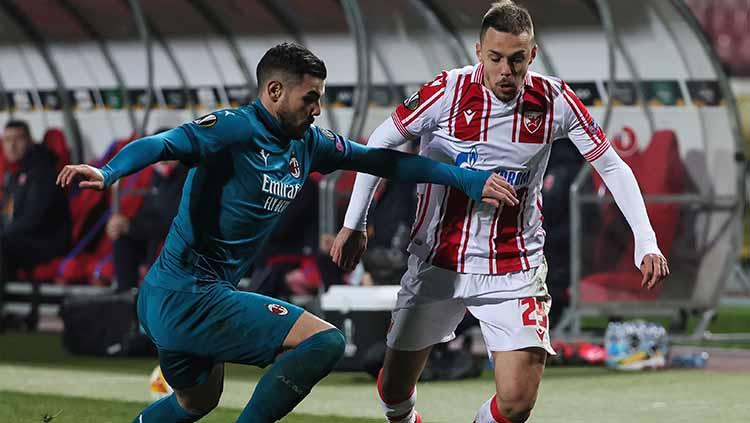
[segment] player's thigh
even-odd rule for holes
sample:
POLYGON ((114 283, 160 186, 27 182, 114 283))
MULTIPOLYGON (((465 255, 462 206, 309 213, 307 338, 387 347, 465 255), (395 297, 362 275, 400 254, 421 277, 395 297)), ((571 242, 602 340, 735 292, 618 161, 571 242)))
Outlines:
POLYGON ((297 319, 283 342, 283 348, 294 348, 307 339, 315 334, 326 330, 335 328, 332 324, 306 311, 297 319))
POLYGON ((462 299, 456 296, 456 286, 458 274, 426 264, 411 256, 409 260, 409 268, 403 276, 387 334, 387 346, 393 350, 404 351, 420 351, 437 343, 450 341, 455 337, 454 331, 465 315, 466 308, 462 299))
POLYGON ((493 351, 494 372, 497 396, 502 406, 511 408, 530 409, 535 404, 541 379, 544 371, 547 354, 546 350, 538 347, 531 347, 513 351, 493 351))
MULTIPOLYGON (((253 293, 227 289, 222 292, 216 292, 208 305, 212 312, 206 315, 207 320, 201 325, 199 338, 207 343, 206 352, 217 361, 256 365, 262 367, 272 363, 277 355, 283 351, 285 341, 295 325, 305 312, 302 308, 280 300, 253 293)), ((305 317, 305 322, 311 320, 305 317)), ((316 327, 313 323, 309 326, 316 327)))
POLYGON ((180 351, 174 351, 158 349, 160 367, 163 375, 170 387, 177 391, 187 390, 194 387, 208 384, 211 385, 211 376, 217 363, 212 357, 200 356, 180 351))
POLYGON ((224 377, 224 367, 223 363, 214 363, 208 371, 204 382, 187 388, 179 389, 173 388, 180 404, 184 408, 196 412, 208 412, 217 406, 223 391, 224 377))
POLYGON ((466 299, 468 309, 479 321, 488 352, 514 351, 523 349, 536 347, 545 350, 551 354, 555 354, 550 342, 549 331, 548 312, 552 300, 548 297, 531 297, 516 299, 502 299, 477 297, 466 299))

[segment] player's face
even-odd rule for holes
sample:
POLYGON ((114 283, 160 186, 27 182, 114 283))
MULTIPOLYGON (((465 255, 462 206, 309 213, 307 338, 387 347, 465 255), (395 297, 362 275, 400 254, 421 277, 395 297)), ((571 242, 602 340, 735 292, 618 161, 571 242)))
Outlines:
POLYGON ((536 46, 532 37, 526 31, 518 35, 498 31, 490 27, 476 46, 476 52, 480 61, 484 66, 484 85, 493 91, 497 98, 505 102, 513 100, 521 87, 529 67, 536 55, 536 46))
POLYGON ((284 92, 278 114, 283 131, 292 138, 301 138, 309 128, 314 121, 315 117, 319 116, 321 112, 321 105, 320 101, 325 89, 325 80, 306 74, 305 74, 301 80, 297 83, 287 87, 284 92))

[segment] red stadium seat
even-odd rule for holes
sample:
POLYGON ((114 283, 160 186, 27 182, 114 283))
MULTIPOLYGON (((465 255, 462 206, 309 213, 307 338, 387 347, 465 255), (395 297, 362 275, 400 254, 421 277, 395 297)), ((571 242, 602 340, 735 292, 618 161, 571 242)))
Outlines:
MULTIPOLYGON (((687 174, 680 156, 676 134, 671 130, 661 130, 654 133, 648 147, 643 151, 630 157, 628 162, 637 178, 643 193, 652 195, 685 193, 687 174)), ((656 298, 660 293, 660 287, 647 292, 640 287, 641 275, 633 266, 634 246, 632 237, 628 231, 628 242, 615 258, 613 265, 605 266, 613 270, 587 276, 581 282, 581 294, 584 301, 611 301, 656 298)), ((668 258, 679 228, 681 207, 677 204, 661 203, 647 203, 647 211, 662 251, 668 258)), ((595 250, 607 255, 607 247, 611 240, 606 230, 608 226, 622 224, 623 220, 619 211, 613 203, 603 207, 602 216, 604 230, 596 242, 595 250)), ((606 257, 598 256, 595 261, 604 262, 606 257)))
POLYGON ((44 135, 42 143, 48 148, 55 153, 58 159, 57 168, 58 173, 65 165, 70 164, 70 152, 67 144, 65 134, 59 129, 53 128, 47 130, 44 135))
MULTIPOLYGON (((104 233, 104 228, 110 215, 109 207, 109 193, 90 190, 75 190, 68 196, 72 219, 72 237, 73 247, 68 255, 40 265, 28 272, 22 273, 20 277, 37 281, 46 281, 64 284, 79 283, 104 284, 111 280, 111 259, 107 259, 111 255, 112 245, 111 241, 104 233)), ((58 152, 65 151, 59 147, 65 146, 63 134, 49 130, 45 136, 45 143, 49 143, 61 159, 65 161, 65 155, 58 152)), ((114 156, 121 148, 134 138, 130 138, 114 142, 102 157, 94 161, 93 166, 101 166, 114 156)), ((139 187, 143 180, 148 181, 149 169, 124 178, 121 182, 122 187, 139 187)), ((121 211, 131 218, 140 206, 139 195, 132 198, 125 197, 121 203, 121 211)))

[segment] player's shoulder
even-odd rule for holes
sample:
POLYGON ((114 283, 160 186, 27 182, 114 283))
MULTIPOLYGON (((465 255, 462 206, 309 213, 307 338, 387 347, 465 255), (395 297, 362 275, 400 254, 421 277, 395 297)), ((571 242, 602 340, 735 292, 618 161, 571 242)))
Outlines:
POLYGON ((528 71, 526 76, 525 85, 531 89, 537 91, 542 94, 549 95, 546 93, 551 93, 553 97, 557 97, 565 90, 567 86, 563 80, 557 77, 543 74, 538 72, 528 71))
POLYGON ((346 138, 343 136, 329 129, 320 127, 316 125, 311 125, 307 133, 310 138, 308 141, 312 141, 312 144, 330 143, 335 146, 337 150, 344 151, 346 138))
POLYGON ((206 128, 219 127, 223 128, 239 126, 246 126, 251 124, 252 120, 252 116, 245 106, 240 108, 229 108, 216 110, 200 117, 191 122, 199 127, 206 128))
POLYGON ((460 79, 468 75, 476 76, 481 73, 482 65, 480 64, 473 65, 469 65, 448 70, 444 71, 443 72, 446 82, 452 84, 456 83, 460 79))
POLYGON ((476 75, 479 65, 470 65, 462 67, 447 70, 443 70, 422 86, 421 91, 429 93, 442 92, 449 89, 459 83, 462 77, 466 75, 476 75))

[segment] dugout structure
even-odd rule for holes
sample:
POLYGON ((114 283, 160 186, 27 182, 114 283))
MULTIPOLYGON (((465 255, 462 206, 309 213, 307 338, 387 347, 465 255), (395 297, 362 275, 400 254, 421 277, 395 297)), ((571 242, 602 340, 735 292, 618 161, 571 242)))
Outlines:
MULTIPOLYGON (((102 157, 112 140, 150 132, 162 126, 173 126, 218 108, 235 107, 256 95, 254 68, 264 51, 278 42, 293 40, 308 46, 329 64, 328 93, 320 124, 355 139, 365 137, 391 113, 396 104, 441 70, 473 63, 481 18, 489 4, 486 0, 362 0, 274 1, 176 0, 33 0, 0 2, 0 122, 12 117, 29 120, 36 140, 48 127, 63 127, 72 148, 74 162, 102 157)), ((523 0, 535 19, 539 55, 531 69, 566 80, 609 134, 609 138, 638 174, 655 228, 674 273, 662 290, 645 294, 637 290, 637 273, 632 264, 629 235, 608 194, 586 166, 571 189, 570 308, 558 327, 557 336, 580 336, 580 320, 587 315, 676 314, 683 310, 703 312, 704 320, 692 336, 702 336, 723 287, 733 273, 740 244, 745 172, 737 108, 721 65, 684 1, 523 0)), ((321 182, 320 232, 335 233, 340 217, 336 213, 335 174, 321 182)))

